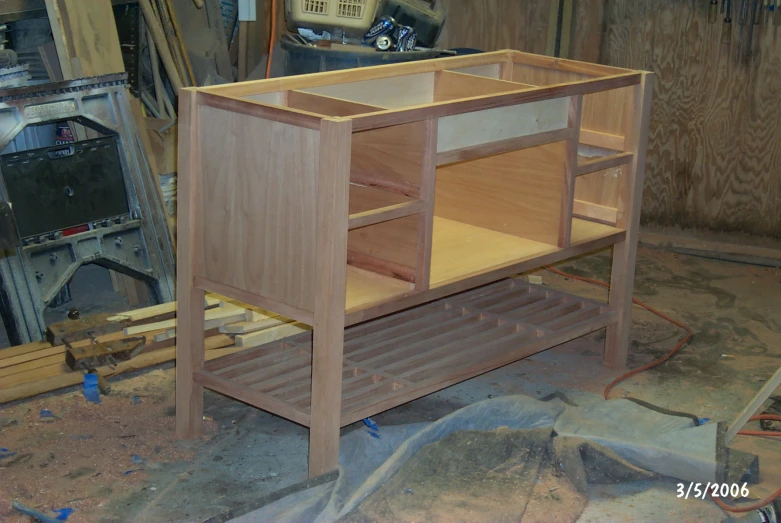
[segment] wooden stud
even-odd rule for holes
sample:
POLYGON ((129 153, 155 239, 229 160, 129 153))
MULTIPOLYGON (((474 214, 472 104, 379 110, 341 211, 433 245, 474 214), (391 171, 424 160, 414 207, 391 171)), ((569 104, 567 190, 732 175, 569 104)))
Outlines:
POLYGON ((636 87, 634 102, 634 117, 626 134, 631 150, 634 154, 632 163, 625 168, 625 180, 619 196, 617 226, 627 231, 625 239, 614 246, 609 299, 609 306, 617 312, 617 322, 607 327, 604 361, 606 365, 617 370, 625 368, 628 355, 629 336, 631 325, 631 314, 641 203, 648 145, 649 126, 653 89, 653 75, 644 72, 641 83, 636 87))
POLYGON ((309 478, 335 470, 338 465, 341 401, 341 387, 346 286, 348 211, 350 170, 351 122, 344 119, 327 119, 322 122, 320 133, 320 166, 317 179, 317 222, 316 245, 317 254, 312 369, 312 394, 309 455, 309 478))
POLYGON ((177 289, 179 330, 176 343, 176 432, 179 437, 193 437, 201 434, 203 413, 203 387, 194 381, 194 374, 204 366, 204 291, 194 286, 194 276, 198 274, 197 253, 203 247, 200 243, 198 212, 201 198, 200 180, 198 94, 192 90, 181 90, 179 109, 178 211, 181 218, 178 224, 177 263, 177 289))

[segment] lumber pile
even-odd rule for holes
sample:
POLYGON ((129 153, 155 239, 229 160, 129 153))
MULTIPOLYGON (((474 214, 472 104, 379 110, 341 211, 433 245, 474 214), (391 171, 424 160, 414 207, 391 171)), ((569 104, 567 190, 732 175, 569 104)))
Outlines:
MULTIPOLYGON (((216 296, 208 296, 206 300, 205 323, 206 361, 300 333, 309 327, 276 315, 216 296)), ((80 384, 83 380, 83 372, 71 370, 65 363, 66 346, 44 342, 35 342, 0 350, 0 404, 80 384)), ((125 372, 161 364, 175 359, 176 325, 176 302, 130 311, 109 317, 105 320, 130 324, 117 332, 97 337, 98 343, 144 335, 147 340, 144 350, 137 356, 114 367, 103 367, 97 371, 106 378, 125 372)), ((90 344, 90 340, 72 343, 73 347, 90 344)))

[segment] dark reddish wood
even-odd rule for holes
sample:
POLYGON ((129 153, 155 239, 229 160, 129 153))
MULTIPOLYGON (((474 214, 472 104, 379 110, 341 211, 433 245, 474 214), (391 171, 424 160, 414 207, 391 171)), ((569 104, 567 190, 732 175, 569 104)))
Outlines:
MULTIPOLYGON (((508 279, 346 329, 342 377, 342 426, 523 358, 615 322, 617 314, 604 305, 515 279, 508 279)), ((208 362, 198 382, 222 392, 246 391, 242 400, 270 412, 307 424, 311 405, 311 334, 303 333, 290 338, 243 351, 208 362)))

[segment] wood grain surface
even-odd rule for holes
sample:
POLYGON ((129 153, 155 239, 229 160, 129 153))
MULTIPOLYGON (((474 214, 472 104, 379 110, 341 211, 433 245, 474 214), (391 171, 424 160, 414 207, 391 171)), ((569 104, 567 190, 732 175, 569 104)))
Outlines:
MULTIPOLYGON (((708 2, 696 0, 650 0, 643 2, 624 0, 576 0, 571 58, 620 67, 653 71, 656 77, 644 197, 642 222, 671 226, 696 227, 781 237, 781 142, 777 133, 781 112, 781 26, 757 25, 751 55, 747 61, 735 12, 730 45, 721 43, 723 25, 721 16, 716 24, 707 23, 708 2)), ((438 47, 472 47, 487 51, 509 48, 544 53, 548 20, 548 1, 513 2, 508 0, 443 0, 449 15, 438 47)))

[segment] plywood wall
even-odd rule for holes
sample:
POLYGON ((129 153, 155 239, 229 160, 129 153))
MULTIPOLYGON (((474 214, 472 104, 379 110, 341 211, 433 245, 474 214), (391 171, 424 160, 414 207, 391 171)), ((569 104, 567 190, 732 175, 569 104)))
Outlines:
MULTIPOLYGON (((650 70, 657 74, 646 180, 643 202, 643 222, 736 231, 781 237, 781 25, 758 27, 752 58, 745 63, 739 52, 740 26, 734 22, 732 44, 721 44, 722 23, 707 24, 707 0, 576 0, 573 58, 630 68, 650 70)), ((451 47, 469 47, 492 50, 510 47, 532 52, 544 52, 547 38, 549 2, 541 0, 441 0, 448 7, 448 20, 441 44, 451 47)))

